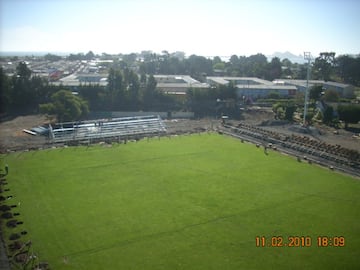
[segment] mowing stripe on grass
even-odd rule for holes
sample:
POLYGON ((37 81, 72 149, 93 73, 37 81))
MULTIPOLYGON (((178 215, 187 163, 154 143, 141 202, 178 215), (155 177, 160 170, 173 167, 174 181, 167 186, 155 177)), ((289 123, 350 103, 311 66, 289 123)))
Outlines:
MULTIPOLYGON (((328 269, 332 268, 351 269, 360 268, 356 255, 360 246, 358 221, 360 217, 359 204, 360 183, 357 179, 308 164, 297 162, 294 158, 271 151, 266 156, 263 150, 229 137, 213 134, 144 140, 138 142, 108 146, 73 147, 11 154, 4 156, 10 167, 8 181, 13 197, 11 202, 22 202, 18 210, 28 234, 24 239, 32 239, 34 250, 41 259, 49 262, 53 269, 271 269, 328 269), (310 236, 313 240, 311 248, 260 248, 255 246, 255 236, 285 236, 310 236), (344 248, 318 248, 315 239, 320 235, 335 236, 344 236, 347 242, 344 248)), ((5 236, 11 234, 10 230, 6 228, 5 236)))

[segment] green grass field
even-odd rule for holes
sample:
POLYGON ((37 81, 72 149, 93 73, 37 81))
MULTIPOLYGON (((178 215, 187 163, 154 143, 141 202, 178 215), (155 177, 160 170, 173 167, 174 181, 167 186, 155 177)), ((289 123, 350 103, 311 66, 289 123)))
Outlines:
POLYGON ((85 147, 75 147, 9 154, 3 157, 3 161, 9 164, 10 172, 7 178, 12 203, 22 202, 17 209, 24 224, 12 230, 6 230, 6 234, 24 229, 28 231, 26 238, 32 240, 34 251, 39 255, 40 260, 49 262, 51 269, 249 269, 360 269, 360 183, 357 179, 305 163, 298 163, 296 159, 271 151, 265 156, 263 149, 226 136, 215 134, 197 135, 145 140, 123 144, 116 144, 111 147, 100 145, 85 147), (312 240, 312 247, 255 247, 255 236, 264 236, 269 240, 273 236, 283 237, 286 244, 288 236, 309 236, 312 240), (344 236, 346 241, 344 247, 317 247, 317 236, 344 236))

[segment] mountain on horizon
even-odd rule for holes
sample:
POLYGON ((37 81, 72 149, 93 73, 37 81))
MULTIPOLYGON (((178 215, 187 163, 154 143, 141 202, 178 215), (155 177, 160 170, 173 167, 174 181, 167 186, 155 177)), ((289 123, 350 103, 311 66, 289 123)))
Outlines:
POLYGON ((274 52, 274 53, 270 55, 266 55, 270 62, 272 58, 277 57, 281 60, 286 59, 286 58, 292 62, 293 63, 297 63, 302 64, 306 62, 302 55, 296 55, 290 52, 286 51, 287 52, 274 52))

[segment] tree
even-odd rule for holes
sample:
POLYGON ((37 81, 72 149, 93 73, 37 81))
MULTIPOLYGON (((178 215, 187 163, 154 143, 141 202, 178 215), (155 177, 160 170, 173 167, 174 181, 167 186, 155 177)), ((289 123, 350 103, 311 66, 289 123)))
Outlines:
MULTIPOLYGON (((185 72, 185 70, 184 61, 180 60, 179 58, 172 56, 166 55, 159 59, 158 66, 158 73, 163 74, 184 74, 185 72)), ((152 74, 154 72, 149 72, 149 74, 152 74)))
POLYGON ((321 92, 322 94, 323 90, 322 86, 314 86, 310 88, 309 94, 309 98, 315 100, 315 101, 319 99, 321 96, 321 92))
POLYGON ((135 53, 130 53, 132 54, 127 54, 122 56, 122 60, 128 65, 126 66, 130 66, 136 61, 137 55, 135 53))
POLYGON ((11 101, 10 92, 11 87, 9 78, 6 75, 1 66, 0 69, 0 113, 5 113, 8 109, 10 105, 11 101))
POLYGON ((225 69, 225 63, 221 62, 222 63, 217 63, 213 65, 214 72, 215 71, 221 70, 221 71, 225 69))
POLYGON ((292 63, 288 58, 284 58, 281 62, 282 66, 283 66, 290 69, 292 67, 292 63))
POLYGON ((319 79, 324 79, 322 80, 328 81, 330 78, 330 76, 333 72, 333 68, 335 64, 335 52, 322 52, 315 60, 313 71, 315 76, 319 79))
POLYGON ((157 83, 153 75, 150 75, 148 79, 147 80, 144 93, 143 96, 143 102, 144 108, 145 110, 149 110, 153 104, 156 96, 156 87, 157 83))
POLYGON ((122 105, 126 103, 125 90, 123 75, 119 69, 114 69, 112 68, 109 70, 107 92, 106 101, 108 108, 106 109, 110 110, 119 109, 122 105))
POLYGON ((100 111, 109 110, 109 98, 107 95, 108 91, 102 87, 98 86, 100 85, 95 85, 92 84, 88 85, 84 85, 77 87, 77 90, 80 96, 85 99, 88 103, 89 107, 91 110, 100 111))
POLYGON ((339 95, 336 91, 332 90, 326 90, 324 96, 324 100, 328 102, 337 102, 339 99, 339 95))
POLYGON ((194 78, 200 81, 203 81, 203 77, 204 75, 211 76, 213 73, 212 61, 211 60, 204 57, 203 56, 191 55, 185 62, 187 74, 191 75, 194 78))
POLYGON ((213 65, 220 63, 222 63, 222 61, 220 57, 219 56, 215 56, 212 61, 213 61, 213 65))
POLYGON ((283 105, 280 103, 275 103, 274 105, 273 103, 272 109, 275 115, 275 119, 280 119, 282 118, 283 110, 283 105))
POLYGON ((289 77, 291 78, 293 74, 292 67, 293 66, 291 61, 287 58, 286 58, 281 61, 282 67, 282 77, 289 78, 289 77))
POLYGON ((267 67, 268 64, 267 59, 265 55, 259 53, 259 54, 249 56, 247 60, 248 62, 248 69, 247 71, 248 75, 246 76, 252 76, 260 78, 264 78, 266 77, 267 67))
POLYGON ((279 58, 275 56, 267 66, 267 70, 268 68, 266 79, 272 81, 277 78, 281 78, 282 72, 282 65, 279 58))
POLYGON ((230 58, 230 64, 235 67, 239 64, 239 59, 237 55, 232 55, 230 58))
POLYGON ((40 112, 50 114, 54 114, 57 116, 57 120, 60 122, 79 120, 87 115, 89 111, 88 105, 86 101, 79 97, 75 95, 70 91, 66 90, 60 90, 51 96, 52 103, 40 104, 40 112))
POLYGON ((296 76, 296 79, 306 79, 307 77, 307 65, 300 65, 299 64, 298 69, 296 76))
POLYGON ((292 122, 293 120, 293 116, 296 109, 296 106, 292 104, 289 104, 285 106, 285 114, 284 119, 289 121, 292 122))
POLYGON ((45 60, 52 62, 58 61, 62 59, 62 57, 60 56, 48 53, 48 55, 47 53, 44 57, 45 60))
POLYGON ((133 110, 133 109, 137 110, 139 109, 140 101, 140 83, 138 75, 133 71, 131 70, 125 70, 124 75, 125 79, 124 77, 125 82, 127 82, 127 88, 126 86, 127 92, 127 97, 129 102, 127 105, 129 106, 126 108, 133 110))
POLYGON ((273 104, 272 109, 275 114, 275 119, 283 119, 292 122, 294 113, 296 110, 296 105, 291 102, 291 103, 286 104, 278 102, 278 103, 273 104))
POLYGON ((332 106, 327 106, 324 111, 323 116, 323 120, 322 120, 324 124, 330 124, 333 120, 334 111, 332 106))
POLYGON ((339 105, 337 109, 339 115, 339 119, 345 122, 345 128, 348 128, 348 124, 351 123, 358 123, 360 120, 360 106, 358 105, 339 105))
POLYGON ((92 51, 90 51, 85 55, 85 59, 87 60, 91 60, 94 59, 95 55, 92 51))
POLYGON ((71 54, 66 58, 70 61, 85 60, 85 55, 83 53, 79 53, 77 54, 71 54))
POLYGON ((20 62, 16 68, 16 73, 12 77, 12 87, 10 95, 11 107, 12 110, 18 112, 24 112, 33 109, 34 102, 35 98, 34 94, 32 92, 30 80, 31 76, 31 71, 27 66, 25 62, 20 62))
POLYGON ((360 86, 360 56, 354 57, 353 57, 346 55, 342 55, 344 56, 339 56, 336 60, 337 73, 340 78, 346 83, 354 84, 355 85, 360 86))

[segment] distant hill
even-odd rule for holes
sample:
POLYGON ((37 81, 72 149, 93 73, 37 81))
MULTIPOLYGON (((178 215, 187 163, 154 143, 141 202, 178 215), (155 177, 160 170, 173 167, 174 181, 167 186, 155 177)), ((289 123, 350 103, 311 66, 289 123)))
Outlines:
POLYGON ((293 63, 297 63, 302 64, 306 62, 304 59, 303 55, 296 55, 292 53, 287 51, 288 52, 276 52, 271 55, 267 55, 268 61, 272 61, 270 60, 275 57, 281 58, 279 59, 282 60, 286 58, 290 60, 293 63))

